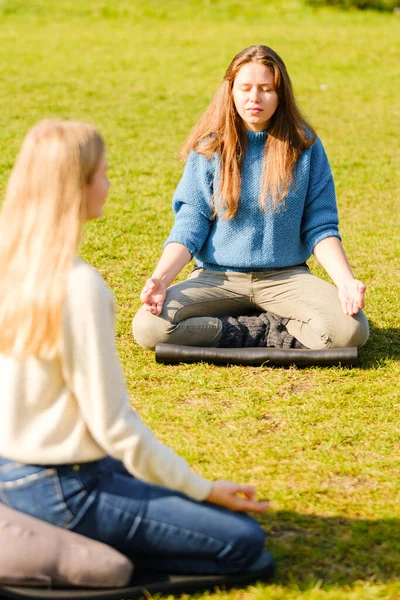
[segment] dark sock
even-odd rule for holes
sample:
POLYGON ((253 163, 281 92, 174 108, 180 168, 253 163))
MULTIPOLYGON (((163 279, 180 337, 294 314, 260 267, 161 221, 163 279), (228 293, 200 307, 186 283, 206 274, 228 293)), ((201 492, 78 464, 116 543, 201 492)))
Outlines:
POLYGON ((221 317, 220 319, 222 326, 222 330, 221 337, 219 343, 219 347, 231 348, 242 347, 242 340, 243 338, 241 328, 236 318, 232 317, 221 317))
POLYGON ((285 326, 289 320, 269 312, 266 312, 259 315, 246 315, 235 317, 221 317, 222 331, 219 347, 225 347, 229 348, 238 347, 266 347, 289 348, 305 348, 298 340, 288 333, 285 326))
POLYGON ((266 327, 262 320, 256 315, 249 316, 245 315, 246 316, 238 316, 237 320, 240 326, 242 333, 242 347, 261 347, 265 346, 265 339, 266 327))
POLYGON ((264 347, 291 348, 292 346, 297 341, 293 336, 289 334, 286 328, 286 325, 289 319, 281 317, 271 312, 265 312, 260 314, 259 318, 266 324, 266 333, 264 347))

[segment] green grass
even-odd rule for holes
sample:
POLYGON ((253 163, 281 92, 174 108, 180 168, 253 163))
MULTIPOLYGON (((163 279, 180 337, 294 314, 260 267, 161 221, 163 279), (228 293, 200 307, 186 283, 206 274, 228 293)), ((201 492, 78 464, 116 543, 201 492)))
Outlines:
MULTIPOLYGON (((400 598, 400 575, 399 380, 400 371, 399 264, 399 124, 398 81, 400 19, 399 15, 316 10, 293 1, 244 3, 233 0, 146 0, 69 0, 0 0, 0 187, 2 193, 15 155, 28 126, 45 117, 85 119, 97 125, 107 139, 113 187, 104 219, 89 226, 81 254, 101 271, 116 295, 119 307, 117 330, 119 349, 133 403, 158 436, 187 458, 197 471, 210 478, 222 477, 257 484, 260 498, 270 498, 272 510, 260 519, 269 535, 268 546, 277 559, 278 571, 271 584, 209 595, 230 600, 371 600, 400 598), (211 98, 233 54, 251 43, 268 43, 285 58, 301 105, 323 138, 335 175, 344 244, 357 276, 368 284, 367 314, 371 324, 371 339, 361 354, 362 366, 356 369, 334 368, 289 369, 218 367, 203 364, 175 366, 156 365, 153 354, 134 344, 129 323, 139 306, 139 290, 156 263, 172 222, 171 197, 183 167, 173 159, 181 142, 211 98)), ((323 276, 321 269, 312 261, 313 272, 323 276)))

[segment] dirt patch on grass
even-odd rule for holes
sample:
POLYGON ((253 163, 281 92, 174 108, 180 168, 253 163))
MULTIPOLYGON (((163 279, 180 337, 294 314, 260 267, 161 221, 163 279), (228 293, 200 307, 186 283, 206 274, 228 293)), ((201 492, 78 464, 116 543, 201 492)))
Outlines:
POLYGON ((285 425, 286 421, 284 419, 274 416, 266 414, 262 414, 258 419, 259 424, 259 428, 258 433, 264 433, 272 431, 275 431, 285 425))
POLYGON ((321 486, 322 491, 328 489, 340 492, 344 492, 349 494, 365 489, 371 490, 378 488, 378 482, 372 478, 367 476, 356 476, 336 474, 331 474, 328 480, 323 482, 321 486))
POLYGON ((296 396, 308 393, 310 391, 314 388, 314 377, 310 376, 306 377, 305 376, 287 381, 282 387, 279 395, 284 398, 288 398, 292 396, 296 396))

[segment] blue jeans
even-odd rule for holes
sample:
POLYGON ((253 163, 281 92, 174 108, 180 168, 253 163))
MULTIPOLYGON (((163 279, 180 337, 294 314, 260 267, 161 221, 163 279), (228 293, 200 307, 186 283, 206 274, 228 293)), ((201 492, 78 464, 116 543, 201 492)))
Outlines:
POLYGON ((257 522, 246 515, 235 513, 205 502, 197 502, 181 493, 144 482, 131 476, 126 470, 122 463, 110 457, 88 463, 57 465, 27 465, 0 458, 0 502, 41 519, 110 545, 134 560, 137 568, 150 569, 177 574, 204 574, 261 571, 273 561, 265 548, 265 534, 257 522))

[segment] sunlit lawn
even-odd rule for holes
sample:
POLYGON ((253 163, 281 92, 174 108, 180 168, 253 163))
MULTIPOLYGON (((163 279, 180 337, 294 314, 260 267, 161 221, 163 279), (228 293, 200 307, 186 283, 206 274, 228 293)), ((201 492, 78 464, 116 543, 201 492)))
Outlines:
MULTIPOLYGON (((213 479, 222 477, 257 484, 260 496, 270 498, 272 511, 260 519, 269 534, 268 547, 275 555, 279 569, 271 583, 215 595, 230 599, 400 599, 399 375, 400 341, 399 294, 399 135, 400 113, 398 95, 400 16, 391 14, 318 12, 295 3, 242 3, 232 0, 138 1, 66 0, 0 0, 0 185, 2 192, 18 147, 27 128, 41 118, 56 117, 90 120, 100 128, 108 143, 112 192, 104 220, 90 225, 81 254, 101 271, 116 295, 119 307, 118 343, 134 405, 159 436, 189 460, 200 473, 213 479), (251 43, 268 43, 285 58, 302 107, 316 127, 327 149, 335 176, 344 244, 357 276, 368 285, 367 312, 371 325, 371 338, 361 355, 361 368, 272 369, 197 365, 167 366, 155 364, 153 354, 134 344, 129 323, 139 305, 139 290, 156 262, 172 222, 171 197, 183 168, 174 158, 181 142, 211 98, 233 54, 251 43)), ((312 262, 314 273, 323 272, 312 262)))

